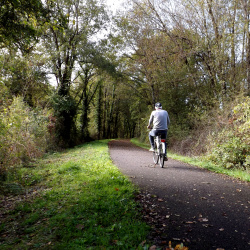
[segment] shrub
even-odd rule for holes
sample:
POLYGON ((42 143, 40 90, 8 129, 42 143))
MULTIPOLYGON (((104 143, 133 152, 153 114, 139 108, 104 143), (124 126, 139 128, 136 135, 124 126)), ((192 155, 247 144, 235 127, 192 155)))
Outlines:
POLYGON ((227 125, 225 126, 223 130, 217 133, 213 133, 210 138, 212 149, 210 154, 210 158, 217 163, 221 164, 227 168, 237 167, 250 168, 250 98, 246 96, 243 101, 235 106, 232 111, 232 115, 228 121, 227 125))
POLYGON ((21 97, 17 97, 13 99, 12 104, 8 107, 4 108, 1 114, 0 131, 0 160, 2 168, 6 168, 12 165, 23 163, 27 163, 31 159, 35 157, 40 156, 46 150, 48 137, 47 126, 48 122, 48 118, 44 111, 38 110, 39 109, 33 110, 26 105, 21 97))

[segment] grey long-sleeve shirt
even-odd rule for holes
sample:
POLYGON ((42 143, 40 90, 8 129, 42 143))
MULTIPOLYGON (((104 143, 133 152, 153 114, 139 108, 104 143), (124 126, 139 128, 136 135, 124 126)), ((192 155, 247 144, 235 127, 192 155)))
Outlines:
POLYGON ((167 111, 160 109, 152 111, 149 121, 149 127, 152 123, 153 125, 153 129, 156 130, 167 130, 170 123, 170 119, 167 111))

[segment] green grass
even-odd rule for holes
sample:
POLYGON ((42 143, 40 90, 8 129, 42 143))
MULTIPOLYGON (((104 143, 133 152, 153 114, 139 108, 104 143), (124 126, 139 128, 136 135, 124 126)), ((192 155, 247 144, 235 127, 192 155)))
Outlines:
POLYGON ((38 248, 49 249, 142 249, 140 243, 144 241, 149 231, 149 227, 142 220, 138 204, 134 200, 136 189, 128 179, 113 165, 109 155, 107 141, 97 141, 60 153, 51 154, 36 162, 32 168, 20 168, 17 174, 19 181, 25 186, 28 193, 19 201, 16 196, 16 203, 10 206, 8 210, 4 211, 5 215, 1 222, 0 232, 1 238, 0 249, 34 249, 38 248))
MULTIPOLYGON (((212 171, 218 173, 227 175, 240 180, 250 182, 250 173, 244 170, 240 169, 227 169, 221 166, 215 164, 208 160, 204 157, 192 157, 182 156, 174 153, 170 151, 168 151, 168 157, 173 159, 176 160, 183 162, 212 171)), ((149 148, 149 144, 139 142, 139 140, 135 138, 131 139, 131 142, 140 147, 148 149, 149 148)))

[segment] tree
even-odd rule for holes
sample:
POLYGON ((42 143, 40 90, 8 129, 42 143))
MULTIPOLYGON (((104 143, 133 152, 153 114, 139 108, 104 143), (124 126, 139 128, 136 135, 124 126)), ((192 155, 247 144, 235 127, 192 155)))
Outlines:
POLYGON ((99 87, 101 81, 99 80, 98 79, 96 67, 95 69, 94 66, 90 64, 83 64, 85 65, 80 65, 81 69, 78 73, 78 76, 74 82, 74 85, 78 85, 77 86, 74 91, 78 97, 78 106, 78 111, 80 114, 80 135, 81 141, 85 141, 90 139, 89 136, 89 111, 90 105, 99 87))
POLYGON ((11 99, 16 96, 22 96, 25 102, 31 107, 44 106, 48 100, 47 96, 51 93, 51 88, 49 85, 46 75, 46 73, 43 69, 43 67, 46 63, 46 59, 39 54, 34 52, 22 56, 14 50, 10 49, 7 51, 10 53, 3 53, 1 56, 0 69, 1 67, 0 75, 0 79, 2 83, 7 89, 6 96, 8 92, 8 98, 11 99))
MULTIPOLYGON (((193 42, 192 32, 184 29, 180 32, 179 28, 173 29, 167 28, 163 21, 157 13, 155 7, 150 4, 150 1, 145 1, 143 5, 137 2, 134 8, 120 21, 123 34, 129 40, 128 43, 132 44, 131 49, 133 49, 130 56, 127 56, 127 67, 124 72, 127 72, 129 85, 133 90, 135 95, 140 101, 149 105, 151 109, 157 101, 161 101, 168 110, 178 118, 179 116, 184 121, 189 109, 191 102, 187 100, 194 96, 190 92, 193 86, 193 78, 189 72, 194 68, 194 63, 190 59, 189 53, 192 48, 193 42), (162 26, 154 23, 157 17, 162 26), (129 35, 125 32, 129 29, 129 35)), ((145 113, 141 114, 145 117, 145 113)))
POLYGON ((93 0, 87 0, 83 1, 77 0, 70 1, 64 0, 60 0, 56 2, 47 1, 47 8, 50 10, 51 16, 50 15, 51 22, 47 24, 47 29, 44 38, 44 44, 51 57, 50 64, 57 81, 56 109, 57 123, 58 139, 63 146, 74 145, 73 139, 71 136, 72 129, 74 129, 74 118, 76 114, 76 104, 70 93, 73 80, 73 76, 78 64, 81 59, 78 55, 83 53, 88 54, 92 53, 88 49, 89 44, 94 41, 90 41, 105 25, 106 17, 104 6, 97 1, 93 0), (57 105, 63 103, 63 106, 57 105))
POLYGON ((41 0, 2 0, 0 4, 0 48, 7 47, 13 47, 13 45, 24 53, 29 52, 32 42, 38 37, 39 31, 38 27, 40 22, 41 24, 46 17, 47 11, 43 5, 41 0))

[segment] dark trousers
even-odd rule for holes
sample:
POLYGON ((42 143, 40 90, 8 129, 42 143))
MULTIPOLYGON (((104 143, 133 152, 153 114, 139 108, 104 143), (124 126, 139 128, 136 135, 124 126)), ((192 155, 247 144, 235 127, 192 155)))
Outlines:
MULTIPOLYGON (((158 135, 161 135, 161 138, 166 140, 167 136, 167 134, 168 130, 151 130, 149 133, 149 140, 152 148, 153 146, 154 148, 154 137, 158 135)), ((165 140, 165 147, 167 153, 167 143, 165 140)))

